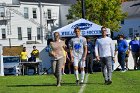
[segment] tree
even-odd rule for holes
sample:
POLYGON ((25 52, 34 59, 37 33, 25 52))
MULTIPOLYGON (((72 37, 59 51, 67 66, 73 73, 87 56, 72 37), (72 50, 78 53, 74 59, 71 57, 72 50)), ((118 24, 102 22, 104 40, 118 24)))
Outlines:
MULTIPOLYGON (((122 12, 121 3, 121 1, 119 0, 85 0, 85 9, 86 13, 85 18, 88 20, 100 25, 105 26, 111 29, 111 31, 119 31, 120 27, 120 24, 123 19, 127 16, 127 14, 122 12)), ((82 18, 81 4, 81 0, 77 0, 77 3, 71 6, 71 8, 69 10, 69 14, 67 16, 68 21, 69 19, 74 20, 81 18, 82 18)))

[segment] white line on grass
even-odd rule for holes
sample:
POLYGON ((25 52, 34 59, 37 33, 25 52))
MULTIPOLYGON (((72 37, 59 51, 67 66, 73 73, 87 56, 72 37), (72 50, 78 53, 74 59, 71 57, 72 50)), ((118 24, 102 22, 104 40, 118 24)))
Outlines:
POLYGON ((85 82, 84 83, 81 87, 78 93, 83 93, 85 87, 88 80, 88 76, 90 75, 86 74, 85 82))

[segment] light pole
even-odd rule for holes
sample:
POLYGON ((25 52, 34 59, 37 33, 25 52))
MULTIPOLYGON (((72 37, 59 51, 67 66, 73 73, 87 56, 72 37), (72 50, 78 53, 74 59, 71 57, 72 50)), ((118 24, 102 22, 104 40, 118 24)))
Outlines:
POLYGON ((81 0, 82 12, 82 18, 86 19, 85 18, 85 0, 81 0))

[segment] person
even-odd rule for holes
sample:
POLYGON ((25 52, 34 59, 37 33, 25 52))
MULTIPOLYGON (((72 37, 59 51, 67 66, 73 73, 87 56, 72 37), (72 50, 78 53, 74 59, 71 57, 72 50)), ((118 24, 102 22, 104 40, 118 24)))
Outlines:
POLYGON ((129 48, 126 52, 125 60, 126 70, 129 70, 128 65, 129 52, 129 48))
POLYGON ((64 62, 62 68, 62 74, 65 75, 65 66, 67 57, 67 53, 65 49, 63 49, 64 58, 64 62))
POLYGON ((52 59, 53 62, 52 63, 53 73, 57 80, 57 85, 58 87, 61 86, 61 80, 62 76, 61 78, 62 75, 61 70, 64 63, 64 59, 63 48, 66 46, 64 41, 60 40, 60 36, 58 32, 55 32, 54 35, 54 41, 50 42, 50 48, 49 55, 51 55, 51 56, 53 60, 52 59))
POLYGON ((134 70, 136 70, 138 65, 138 63, 139 51, 140 41, 136 39, 138 38, 135 36, 134 39, 129 42, 129 50, 132 51, 132 55, 134 60, 134 70))
POLYGON ((105 82, 104 84, 108 85, 112 83, 112 58, 114 61, 114 48, 112 40, 110 37, 107 37, 107 31, 106 27, 102 27, 102 29, 101 27, 102 37, 96 40, 95 49, 95 53, 97 60, 101 62, 101 66, 103 75, 105 82))
POLYGON ((35 48, 37 47, 35 46, 33 46, 33 49, 31 53, 31 57, 32 61, 36 62, 36 59, 39 59, 39 50, 35 48))
POLYGON ((28 54, 26 50, 26 47, 23 47, 23 50, 20 54, 20 58, 21 62, 27 62, 28 60, 28 54))
MULTIPOLYGON (((65 75, 65 67, 67 56, 67 51, 66 47, 64 48, 63 49, 64 59, 64 63, 62 67, 62 75, 65 75)), ((64 38, 60 40, 64 40, 62 41, 66 42, 66 39, 64 38)))
POLYGON ((87 38, 87 51, 86 64, 86 73, 88 73, 92 74, 93 72, 93 62, 94 52, 94 48, 95 48, 93 44, 90 39, 91 38, 87 38))
POLYGON ((27 74, 27 68, 23 66, 22 62, 27 62, 28 60, 28 54, 26 50, 26 47, 23 47, 23 49, 21 53, 20 54, 20 59, 22 67, 21 68, 21 73, 22 75, 27 74))
POLYGON ((76 85, 83 84, 84 83, 84 79, 85 71, 84 72, 85 63, 87 52, 87 43, 86 38, 81 36, 80 32, 80 28, 78 27, 77 26, 74 30, 74 33, 77 35, 71 39, 69 43, 70 53, 71 61, 75 63, 73 63, 74 67, 74 72, 76 79, 76 85), (80 67, 81 73, 81 78, 79 83, 79 79, 79 78, 78 65, 80 67))
POLYGON ((68 73, 71 74, 73 73, 72 69, 73 71, 73 65, 70 59, 70 54, 68 50, 67 55, 67 59, 66 60, 68 67, 68 73))
POLYGON ((118 50, 118 61, 121 67, 121 72, 125 72, 126 71, 125 66, 125 62, 126 52, 128 49, 128 45, 125 39, 124 40, 124 35, 119 35, 118 38, 119 38, 117 42, 117 49, 115 51, 115 55, 118 50))

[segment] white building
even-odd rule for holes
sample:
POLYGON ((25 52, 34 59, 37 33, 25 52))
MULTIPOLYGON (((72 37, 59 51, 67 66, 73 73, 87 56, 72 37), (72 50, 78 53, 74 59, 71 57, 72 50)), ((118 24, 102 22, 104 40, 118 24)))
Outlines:
POLYGON ((65 25, 69 23, 67 22, 66 18, 66 14, 68 14, 68 9, 72 3, 73 4, 74 4, 76 0, 0 0, 0 43, 5 46, 9 45, 20 45, 30 43, 46 43, 46 36, 50 34, 51 32, 52 31, 65 25))
POLYGON ((123 11, 128 13, 128 15, 126 19, 123 19, 125 20, 121 22, 121 27, 120 32, 116 32, 115 31, 114 36, 117 36, 119 34, 123 34, 129 39, 135 35, 136 34, 140 36, 140 0, 136 0, 138 1, 131 1, 122 3, 122 7, 123 11))

